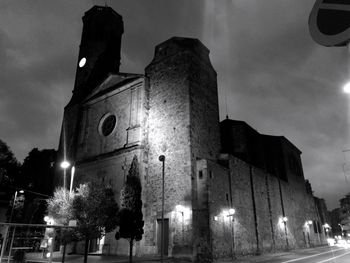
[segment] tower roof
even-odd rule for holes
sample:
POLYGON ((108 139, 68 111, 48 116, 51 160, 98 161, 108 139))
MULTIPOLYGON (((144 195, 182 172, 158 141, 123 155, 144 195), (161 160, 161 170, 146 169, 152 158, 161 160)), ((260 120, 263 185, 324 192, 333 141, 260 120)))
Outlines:
POLYGON ((104 15, 111 14, 115 16, 119 19, 122 19, 122 16, 120 15, 114 10, 111 7, 107 6, 98 6, 96 5, 92 7, 92 8, 85 12, 84 17, 83 15, 83 20, 89 19, 94 16, 102 14, 104 15))

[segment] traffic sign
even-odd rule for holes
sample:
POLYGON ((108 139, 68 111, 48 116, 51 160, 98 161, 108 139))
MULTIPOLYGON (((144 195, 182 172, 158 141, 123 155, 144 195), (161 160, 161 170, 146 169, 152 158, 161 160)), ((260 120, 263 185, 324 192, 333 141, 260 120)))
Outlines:
POLYGON ((318 43, 325 46, 344 46, 348 44, 350 40, 350 0, 316 0, 316 1, 310 14, 309 21, 309 27, 310 33, 313 39, 318 43))

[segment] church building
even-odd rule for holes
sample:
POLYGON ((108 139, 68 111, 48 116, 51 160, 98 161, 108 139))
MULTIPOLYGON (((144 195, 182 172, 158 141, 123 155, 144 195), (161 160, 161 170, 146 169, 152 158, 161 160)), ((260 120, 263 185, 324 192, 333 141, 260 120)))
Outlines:
MULTIPOLYGON (((260 134, 244 122, 227 119, 220 122, 218 101, 217 74, 210 61, 208 49, 198 39, 173 37, 156 46, 153 59, 140 74, 120 72, 121 42, 124 30, 122 17, 109 6, 93 6, 83 17, 83 28, 72 97, 65 108, 59 147, 59 160, 69 160, 75 167, 74 186, 90 181, 97 181, 111 186, 118 201, 133 157, 137 157, 141 177, 144 224, 143 239, 135 244, 134 251, 137 255, 159 255, 162 247, 165 256, 188 257, 199 262, 245 254, 257 254, 319 245, 325 243, 325 235, 312 194, 306 188, 299 150, 283 136, 272 136, 260 134), (164 166, 164 243, 161 247, 162 209, 163 162, 164 166)), ((107 233, 103 239, 91 241, 90 251, 100 250, 104 254, 128 254, 128 241, 114 239, 115 233, 107 233)), ((63 170, 57 172, 56 186, 63 186, 63 170)))

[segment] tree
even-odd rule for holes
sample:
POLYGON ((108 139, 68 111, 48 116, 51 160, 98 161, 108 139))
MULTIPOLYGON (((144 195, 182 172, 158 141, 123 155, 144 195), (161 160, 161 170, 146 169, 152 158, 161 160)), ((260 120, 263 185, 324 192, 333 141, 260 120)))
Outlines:
POLYGON ((23 175, 25 183, 24 188, 32 191, 47 195, 51 195, 53 191, 53 181, 55 169, 54 165, 56 158, 57 153, 55 150, 51 149, 37 150, 39 149, 35 148, 30 151, 28 155, 24 160, 23 164, 21 168, 21 172, 23 175))
POLYGON ((17 160, 12 152, 5 142, 0 139, 0 185, 1 199, 5 201, 9 201, 11 197, 14 193, 17 185, 20 181, 20 164, 17 160))
POLYGON ((141 198, 142 188, 139 174, 139 170, 137 156, 135 155, 132 161, 131 165, 126 181, 125 185, 121 192, 121 196, 120 200, 121 204, 121 210, 119 214, 119 223, 118 221, 119 228, 115 236, 116 239, 124 238, 129 241, 129 262, 132 262, 132 256, 133 242, 141 240, 144 232, 143 229, 144 224, 142 210, 142 202, 141 198))
MULTIPOLYGON (((75 194, 68 191, 69 190, 62 188, 57 188, 55 192, 53 197, 47 200, 47 208, 48 216, 54 220, 55 224, 60 225, 67 226, 69 223, 69 221, 74 219, 73 214, 73 202, 75 194)), ((65 259, 66 245, 74 239, 74 230, 70 228, 62 228, 60 232, 60 240, 63 245, 62 262, 63 263, 65 259)))
POLYGON ((14 203, 14 197, 16 189, 20 186, 21 181, 20 174, 20 164, 17 160, 12 152, 5 142, 0 139, 0 207, 1 213, 5 213, 8 221, 13 210, 13 219, 17 222, 22 221, 23 215, 23 198, 18 196, 14 203))
POLYGON ((84 263, 88 262, 87 261, 89 239, 100 238, 107 232, 109 232, 115 229, 117 224, 117 216, 119 209, 119 207, 115 200, 113 191, 111 187, 107 187, 96 183, 89 183, 80 185, 73 200, 72 209, 73 218, 78 221, 76 231, 80 240, 85 240, 84 263))
POLYGON ((5 142, 4 143, 1 139, 0 142, 0 186, 5 187, 10 185, 11 186, 18 184, 20 181, 20 174, 19 172, 20 164, 17 160, 12 152, 5 142))

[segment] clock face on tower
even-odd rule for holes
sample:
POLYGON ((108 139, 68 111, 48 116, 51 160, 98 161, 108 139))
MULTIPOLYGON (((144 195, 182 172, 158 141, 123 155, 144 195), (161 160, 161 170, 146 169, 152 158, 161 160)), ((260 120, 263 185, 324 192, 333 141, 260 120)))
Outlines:
POLYGON ((84 56, 79 62, 79 67, 81 68, 85 66, 83 65, 85 65, 87 60, 86 59, 84 56))

